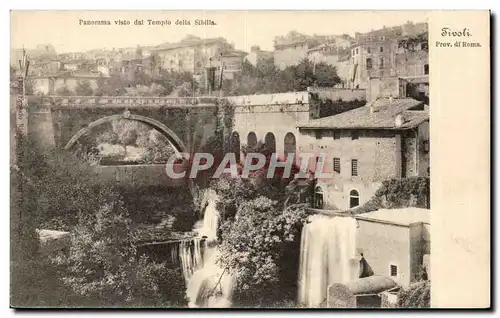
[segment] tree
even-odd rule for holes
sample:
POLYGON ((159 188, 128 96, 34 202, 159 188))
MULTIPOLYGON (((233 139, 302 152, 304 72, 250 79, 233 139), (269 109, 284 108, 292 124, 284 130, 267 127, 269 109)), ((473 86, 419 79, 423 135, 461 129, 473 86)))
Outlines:
POLYGON ((118 143, 123 146, 126 154, 127 152, 127 146, 135 145, 138 138, 137 123, 133 121, 124 119, 125 120, 118 120, 115 122, 113 122, 113 130, 117 133, 118 139, 118 143))
POLYGON ((121 77, 120 74, 111 74, 110 78, 99 78, 97 82, 97 88, 95 92, 95 96, 113 96, 124 95, 126 92, 126 88, 131 86, 131 83, 127 80, 121 77))
POLYGON ((55 91, 55 95, 58 96, 72 96, 74 95, 72 91, 68 88, 65 86, 59 88, 55 91))
MULTIPOLYGON (((306 210, 307 204, 294 202, 288 199, 296 194, 289 190, 294 178, 292 173, 291 179, 282 179, 279 170, 275 179, 267 179, 268 162, 263 168, 257 171, 249 178, 234 178, 225 174, 210 186, 218 195, 217 208, 222 216, 222 225, 218 231, 219 245, 222 254, 219 261, 223 268, 227 268, 231 272, 237 273, 237 280, 234 297, 238 305, 265 305, 286 299, 293 299, 296 292, 295 284, 298 273, 298 263, 289 261, 298 257, 293 255, 300 249, 300 231, 306 216, 306 210)), ((253 149, 243 148, 250 151, 262 151, 265 155, 267 150, 264 145, 259 144, 253 149)), ((297 168, 291 170, 297 172, 297 168)))
POLYGON ((104 306, 108 307, 139 306, 185 305, 184 284, 180 271, 166 268, 165 264, 152 263, 146 256, 136 257, 135 237, 131 225, 131 221, 122 200, 117 196, 110 196, 108 202, 93 215, 81 219, 78 226, 72 231, 72 239, 68 257, 58 256, 53 261, 61 268, 64 283, 79 297, 80 306, 104 306))
POLYGON ((88 80, 84 80, 82 81, 78 81, 75 88, 75 94, 78 96, 92 96, 94 93, 94 91, 92 87, 90 82, 88 80))
POLYGON ((422 280, 411 284, 408 288, 404 289, 399 293, 398 298, 398 308, 430 308, 430 291, 431 285, 430 281, 426 280, 422 280))
POLYGON ((264 196, 260 196, 252 200, 243 202, 239 207, 234 221, 224 223, 221 229, 222 241, 220 248, 222 254, 220 261, 224 266, 237 273, 237 279, 235 297, 240 304, 267 304, 293 296, 296 292, 289 289, 289 282, 296 277, 296 272, 291 275, 281 275, 287 268, 291 268, 295 266, 285 261, 288 251, 299 248, 298 244, 302 225, 306 218, 305 205, 295 205, 284 208, 278 201, 274 201, 264 196))

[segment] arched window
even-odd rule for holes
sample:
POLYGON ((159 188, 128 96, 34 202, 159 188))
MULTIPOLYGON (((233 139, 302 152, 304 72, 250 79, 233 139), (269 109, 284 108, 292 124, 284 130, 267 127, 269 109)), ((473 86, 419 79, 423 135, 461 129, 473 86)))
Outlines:
POLYGON ((296 153, 296 139, 293 133, 290 132, 286 134, 284 138, 284 153, 286 157, 289 153, 296 153))
POLYGON ((276 141, 275 137, 273 133, 270 132, 266 134, 265 139, 265 145, 267 150, 271 152, 276 152, 276 141))
POLYGON ((257 138, 256 134, 253 132, 249 132, 247 136, 247 147, 252 149, 256 146, 258 141, 257 138))
POLYGON ((240 151, 241 153, 240 144, 240 138, 238 132, 234 131, 231 135, 231 152, 233 152, 235 154, 236 162, 240 163, 240 151))
POLYGON ((314 202, 314 208, 319 209, 323 209, 324 205, 324 194, 323 189, 319 186, 318 185, 315 189, 314 202))
POLYGON ((349 194, 349 207, 352 208, 359 206, 359 192, 356 190, 351 190, 349 194))

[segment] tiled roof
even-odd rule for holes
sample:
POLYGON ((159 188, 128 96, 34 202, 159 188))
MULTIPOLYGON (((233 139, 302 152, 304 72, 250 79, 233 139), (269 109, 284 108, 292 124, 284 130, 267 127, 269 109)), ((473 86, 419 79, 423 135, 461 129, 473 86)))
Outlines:
POLYGON ((190 47, 200 45, 208 45, 221 42, 225 42, 223 38, 208 38, 206 39, 201 39, 194 41, 195 40, 190 41, 173 43, 166 43, 156 46, 153 50, 159 51, 160 50, 168 50, 186 47, 190 47))
POLYGON ((388 99, 379 99, 367 105, 336 115, 313 120, 303 125, 298 128, 311 129, 403 129, 412 128, 429 119, 429 114, 428 107, 421 102, 410 98, 396 99, 391 101, 388 99), (404 120, 401 126, 396 127, 395 117, 401 114, 404 120))

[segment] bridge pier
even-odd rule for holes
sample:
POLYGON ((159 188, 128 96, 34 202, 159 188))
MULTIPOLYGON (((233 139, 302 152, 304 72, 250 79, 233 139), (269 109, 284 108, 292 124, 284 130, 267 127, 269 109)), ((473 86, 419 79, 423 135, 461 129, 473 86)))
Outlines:
POLYGON ((38 107, 33 109, 29 109, 27 113, 28 133, 29 139, 33 140, 38 146, 42 151, 47 151, 55 148, 56 144, 55 139, 54 128, 54 124, 52 116, 52 111, 50 107, 38 107))

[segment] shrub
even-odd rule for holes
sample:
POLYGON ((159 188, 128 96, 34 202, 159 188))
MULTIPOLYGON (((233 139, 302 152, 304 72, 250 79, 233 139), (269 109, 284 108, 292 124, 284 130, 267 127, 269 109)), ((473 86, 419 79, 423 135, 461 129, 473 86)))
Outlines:
POLYGON ((398 308, 430 308, 430 291, 431 285, 430 281, 425 280, 413 283, 408 288, 401 291, 398 296, 398 308))
POLYGON ((152 263, 144 256, 137 258, 134 233, 131 228, 131 221, 122 201, 118 197, 114 197, 93 216, 82 218, 72 233, 72 240, 68 257, 59 256, 53 260, 60 267, 63 274, 62 280, 79 298, 79 306, 118 307, 128 306, 137 307, 148 307, 163 306, 166 302, 179 305, 185 305, 184 287, 181 272, 167 269, 165 264, 152 263))

